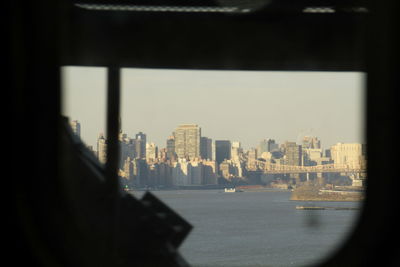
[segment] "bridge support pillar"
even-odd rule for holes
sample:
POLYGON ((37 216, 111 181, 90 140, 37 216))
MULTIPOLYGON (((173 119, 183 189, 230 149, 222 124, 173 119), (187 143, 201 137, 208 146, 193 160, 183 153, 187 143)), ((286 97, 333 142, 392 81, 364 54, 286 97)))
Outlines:
POLYGON ((296 184, 300 184, 301 180, 300 179, 300 175, 298 174, 290 174, 290 178, 295 181, 296 184))
POLYGON ((325 179, 323 175, 323 173, 317 173, 317 181, 319 185, 325 185, 325 179))

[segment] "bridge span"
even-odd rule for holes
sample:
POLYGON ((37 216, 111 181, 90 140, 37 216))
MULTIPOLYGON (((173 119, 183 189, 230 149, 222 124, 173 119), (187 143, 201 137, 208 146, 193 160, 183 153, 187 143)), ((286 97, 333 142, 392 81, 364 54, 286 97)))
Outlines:
POLYGON ((366 166, 353 166, 345 165, 329 164, 310 166, 298 166, 284 165, 265 162, 259 160, 257 163, 258 170, 262 171, 267 174, 290 174, 313 173, 338 173, 355 174, 359 174, 366 173, 366 166))

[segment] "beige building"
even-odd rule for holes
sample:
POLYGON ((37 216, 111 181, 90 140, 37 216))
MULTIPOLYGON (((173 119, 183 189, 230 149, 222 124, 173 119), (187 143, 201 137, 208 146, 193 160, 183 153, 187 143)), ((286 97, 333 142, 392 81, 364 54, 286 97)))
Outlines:
POLYGON ((302 151, 303 157, 303 165, 306 166, 314 165, 318 165, 317 162, 320 161, 321 158, 323 153, 321 148, 303 148, 303 153, 302 151))
POLYGON ((357 143, 339 143, 332 146, 331 149, 331 157, 334 162, 335 166, 340 167, 345 166, 349 168, 355 168, 355 169, 364 167, 366 158, 365 157, 365 146, 361 144, 357 143))
POLYGON ((105 164, 107 160, 107 156, 106 152, 107 146, 106 140, 103 135, 104 134, 100 134, 98 139, 97 142, 97 156, 99 161, 103 164, 105 164))
POLYGON ((179 126, 178 126, 174 132, 175 148, 175 152, 178 158, 187 158, 189 159, 200 158, 200 147, 201 129, 198 125, 194 124, 184 124, 179 126))
POLYGON ((157 146, 153 143, 147 143, 146 146, 146 161, 149 162, 154 162, 156 160, 158 152, 158 150, 157 146))
POLYGON ((237 141, 233 141, 232 143, 231 150, 231 159, 235 162, 240 162, 240 159, 243 153, 243 150, 241 146, 241 143, 237 141))
POLYGON ((196 158, 196 159, 189 161, 185 159, 178 159, 178 161, 172 163, 172 184, 175 186, 187 186, 196 185, 215 184, 217 183, 216 174, 217 167, 215 161, 211 161, 203 160, 196 158))

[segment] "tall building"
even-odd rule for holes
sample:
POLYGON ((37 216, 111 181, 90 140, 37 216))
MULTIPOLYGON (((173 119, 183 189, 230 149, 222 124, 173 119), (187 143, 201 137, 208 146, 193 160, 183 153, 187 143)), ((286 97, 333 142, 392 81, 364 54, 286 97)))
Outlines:
POLYGON ((231 159, 235 162, 240 162, 240 158, 242 153, 243 153, 243 149, 241 147, 241 143, 237 141, 233 141, 232 143, 231 150, 231 159))
POLYGON ((365 167, 366 160, 366 156, 365 145, 357 143, 339 143, 332 146, 331 149, 331 157, 335 165, 342 166, 344 165, 350 168, 356 168, 365 167))
POLYGON ((268 141, 265 139, 264 139, 261 141, 260 142, 257 148, 257 153, 258 155, 262 155, 262 153, 270 151, 268 149, 268 141))
POLYGON ((212 139, 210 138, 205 137, 201 137, 200 142, 200 157, 203 158, 201 159, 212 160, 212 139))
POLYGON ((308 166, 317 165, 317 163, 321 161, 322 155, 323 154, 322 149, 314 148, 303 148, 303 152, 302 150, 304 160, 303 164, 304 166, 308 166))
POLYGON ((296 166, 300 166, 303 165, 302 162, 302 151, 301 146, 296 144, 296 142, 285 142, 284 147, 285 147, 286 165, 296 166))
POLYGON ((74 120, 70 122, 70 125, 74 134, 78 136, 80 139, 81 135, 81 127, 80 123, 76 120, 74 120))
POLYGON ((145 159, 146 157, 146 134, 139 132, 140 133, 136 134, 134 144, 135 142, 135 157, 138 158, 145 159))
POLYGON ((166 154, 167 159, 171 160, 175 160, 176 159, 175 148, 175 141, 174 136, 170 136, 169 138, 168 136, 166 147, 166 154))
POLYGON ((230 160, 231 158, 231 142, 228 140, 216 140, 215 142, 215 146, 216 160, 219 166, 224 160, 230 160))
POLYGON ((178 126, 174 132, 175 146, 175 152, 178 158, 187 158, 192 159, 200 157, 200 145, 201 129, 198 125, 194 124, 184 124, 179 126, 178 126))
POLYGON ((274 139, 268 139, 267 143, 268 149, 267 148, 268 152, 272 152, 278 150, 279 150, 279 144, 276 143, 274 139))
POLYGON ((204 160, 202 161, 203 167, 203 176, 204 174, 203 180, 203 184, 217 184, 217 179, 218 167, 215 161, 210 161, 204 160))
POLYGON ((120 155, 119 162, 119 166, 122 170, 124 165, 125 160, 129 157, 132 159, 133 157, 133 153, 132 146, 130 138, 128 138, 127 134, 126 134, 121 131, 120 130, 119 137, 120 155))
POLYGON ((257 149, 253 148, 252 148, 248 151, 247 162, 247 166, 248 170, 256 170, 257 168, 257 161, 258 157, 257 153, 257 149))
POLYGON ((158 147, 153 143, 147 143, 146 146, 146 160, 147 162, 151 161, 155 161, 157 157, 158 151, 158 147))
POLYGON ((174 186, 187 186, 191 184, 191 180, 189 168, 189 163, 186 159, 182 158, 179 158, 178 161, 174 162, 172 168, 172 181, 174 186))
POLYGON ((320 140, 316 137, 310 136, 305 136, 303 139, 303 145, 302 143, 303 148, 308 149, 321 149, 321 144, 320 140))
POLYGON ((107 154, 106 152, 107 148, 107 144, 106 139, 105 139, 103 134, 100 134, 98 139, 97 142, 97 156, 100 162, 104 164, 106 163, 107 159, 107 154))

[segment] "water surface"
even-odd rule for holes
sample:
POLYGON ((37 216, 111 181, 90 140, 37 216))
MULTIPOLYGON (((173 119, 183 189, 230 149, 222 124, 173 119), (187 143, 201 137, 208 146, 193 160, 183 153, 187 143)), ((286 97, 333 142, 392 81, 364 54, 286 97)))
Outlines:
POLYGON ((358 207, 359 203, 355 202, 301 202, 289 200, 290 192, 255 192, 225 193, 220 190, 178 190, 174 191, 154 191, 153 193, 166 203, 190 222, 195 227, 180 248, 181 253, 186 260, 193 266, 300 266, 312 264, 330 254, 345 238, 354 225, 359 211, 353 210, 296 210, 296 205, 306 205, 344 207, 358 207))

